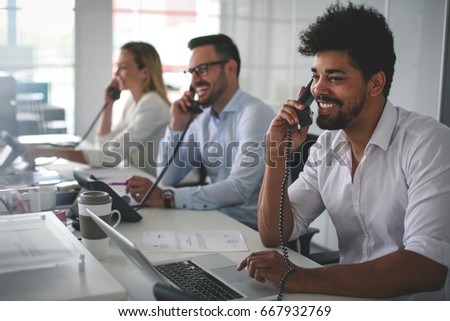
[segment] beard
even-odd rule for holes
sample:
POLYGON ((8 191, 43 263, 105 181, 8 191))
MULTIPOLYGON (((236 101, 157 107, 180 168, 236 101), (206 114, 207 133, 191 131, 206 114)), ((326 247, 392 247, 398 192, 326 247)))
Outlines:
MULTIPOLYGON (((205 107, 214 105, 221 97, 226 91, 227 89, 227 80, 224 72, 222 71, 219 76, 219 77, 215 83, 211 93, 206 97, 198 102, 200 103, 200 104, 205 107)), ((204 81, 200 81, 195 85, 198 86, 203 86, 201 85, 208 86, 210 89, 211 87, 210 83, 204 81)))
POLYGON ((322 99, 336 103, 340 109, 337 113, 337 115, 332 118, 326 115, 319 114, 316 120, 318 127, 325 130, 338 130, 346 128, 350 123, 354 119, 359 115, 365 103, 366 97, 365 99, 365 95, 358 103, 350 108, 349 112, 345 113, 342 109, 343 102, 338 100, 326 98, 326 97, 320 98, 322 99))

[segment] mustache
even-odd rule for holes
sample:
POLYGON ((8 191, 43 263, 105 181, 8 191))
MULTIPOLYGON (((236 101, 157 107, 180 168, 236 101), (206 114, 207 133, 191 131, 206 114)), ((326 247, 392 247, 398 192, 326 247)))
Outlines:
POLYGON ((316 97, 316 101, 321 100, 321 101, 325 101, 337 104, 337 105, 342 106, 343 103, 340 100, 329 97, 331 96, 324 95, 320 95, 316 97))
POLYGON ((204 86, 209 86, 209 82, 208 84, 206 81, 201 81, 197 82, 193 84, 195 86, 193 87, 204 86))

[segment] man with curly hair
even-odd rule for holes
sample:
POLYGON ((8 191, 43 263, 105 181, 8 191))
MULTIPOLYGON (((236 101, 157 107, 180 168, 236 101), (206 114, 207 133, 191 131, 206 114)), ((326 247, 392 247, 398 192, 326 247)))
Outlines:
MULTIPOLYGON (((326 209, 337 231, 341 264, 309 269, 283 262, 283 256, 272 250, 253 253, 241 262, 237 269, 247 268, 251 276, 262 282, 270 281, 278 285, 283 284, 286 292, 320 293, 355 297, 430 300, 450 300, 450 284, 448 272, 450 259, 450 128, 433 119, 395 106, 388 99, 396 60, 393 37, 384 17, 374 9, 350 3, 333 5, 300 35, 301 45, 298 52, 307 56, 314 56, 311 91, 319 107, 317 121, 318 126, 325 130, 312 148, 308 162, 297 180, 290 186, 286 200, 283 238, 293 240, 305 232, 310 223, 326 209)), ((266 148, 266 158, 271 160, 271 166, 267 165, 259 200, 258 227, 263 244, 270 247, 280 245, 279 216, 280 189, 285 171, 285 155, 279 153, 277 148, 266 148)), ((297 128, 298 118, 297 112, 305 107, 294 100, 287 100, 269 128, 266 147, 286 143, 288 127, 292 133, 293 151, 305 140, 309 127, 297 128)))

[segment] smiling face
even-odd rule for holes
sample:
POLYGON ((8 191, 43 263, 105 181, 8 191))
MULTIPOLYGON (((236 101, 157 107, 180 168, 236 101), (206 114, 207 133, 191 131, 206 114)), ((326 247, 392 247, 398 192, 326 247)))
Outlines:
POLYGON ((147 91, 145 82, 148 76, 146 68, 139 69, 135 61, 134 55, 128 50, 122 49, 118 59, 116 75, 119 81, 121 89, 127 89, 134 90, 147 91))
POLYGON ((316 54, 312 68, 311 68, 314 80, 311 90, 317 101, 319 108, 317 120, 317 124, 320 128, 332 130, 345 129, 353 125, 357 124, 357 120, 365 105, 367 97, 367 85, 360 70, 351 64, 348 54, 344 51, 324 51, 316 54))
MULTIPOLYGON (((200 76, 195 71, 192 75, 192 86, 195 88, 200 104, 207 106, 211 105, 217 114, 224 108, 233 95, 237 88, 236 63, 235 61, 231 59, 223 63, 210 65, 208 66, 206 75, 200 76)), ((223 61, 217 54, 213 45, 205 45, 194 48, 190 59, 189 68, 194 68, 207 63, 223 61)))

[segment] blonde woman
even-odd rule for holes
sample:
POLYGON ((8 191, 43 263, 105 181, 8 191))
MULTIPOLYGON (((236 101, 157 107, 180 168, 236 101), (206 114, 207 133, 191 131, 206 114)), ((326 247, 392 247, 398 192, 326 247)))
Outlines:
POLYGON ((167 97, 166 88, 162 75, 162 67, 159 55, 153 46, 144 42, 129 42, 122 46, 117 65, 117 70, 114 77, 105 89, 105 105, 98 126, 95 139, 95 149, 84 149, 77 150, 65 148, 40 148, 34 150, 33 157, 39 157, 56 156, 83 163, 89 164, 96 167, 103 166, 116 166, 122 162, 144 169, 151 174, 156 175, 155 165, 158 145, 170 120, 169 101, 167 97), (129 92, 129 97, 125 103, 122 115, 117 124, 113 124, 113 110, 116 97, 112 97, 111 92, 120 93, 124 91, 129 92))

